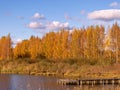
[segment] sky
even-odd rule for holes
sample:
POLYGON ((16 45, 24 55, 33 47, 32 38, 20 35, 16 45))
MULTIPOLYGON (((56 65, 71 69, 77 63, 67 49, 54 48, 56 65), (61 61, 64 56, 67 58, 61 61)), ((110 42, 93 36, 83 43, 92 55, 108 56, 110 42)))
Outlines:
POLYGON ((108 25, 113 24, 116 20, 119 24, 120 16, 120 0, 1 0, 0 3, 0 37, 5 36, 3 35, 8 35, 9 32, 11 36, 11 37, 14 42, 15 43, 19 42, 24 39, 29 39, 31 35, 42 37, 48 32, 53 31, 58 31, 63 28, 68 29, 66 30, 71 30, 75 27, 77 28, 86 27, 90 25, 94 25, 98 24, 107 26, 108 25))

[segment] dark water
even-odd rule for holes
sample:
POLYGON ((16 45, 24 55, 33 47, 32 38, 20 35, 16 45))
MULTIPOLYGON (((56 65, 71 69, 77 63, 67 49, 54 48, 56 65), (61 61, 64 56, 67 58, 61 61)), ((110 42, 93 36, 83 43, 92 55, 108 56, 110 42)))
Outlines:
POLYGON ((40 76, 36 76, 20 75, 6 75, 2 74, 1 76, 0 74, 0 90, 120 90, 120 86, 119 85, 115 86, 117 85, 109 85, 93 86, 69 86, 57 85, 57 78, 49 77, 40 76))

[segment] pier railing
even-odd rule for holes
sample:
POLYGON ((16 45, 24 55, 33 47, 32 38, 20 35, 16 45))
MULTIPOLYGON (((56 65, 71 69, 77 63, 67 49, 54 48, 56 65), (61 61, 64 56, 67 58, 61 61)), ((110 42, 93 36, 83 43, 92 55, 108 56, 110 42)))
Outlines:
POLYGON ((58 84, 67 85, 100 85, 113 84, 113 85, 116 84, 120 84, 120 78, 113 78, 109 79, 75 79, 77 80, 69 79, 58 79, 57 82, 58 84))

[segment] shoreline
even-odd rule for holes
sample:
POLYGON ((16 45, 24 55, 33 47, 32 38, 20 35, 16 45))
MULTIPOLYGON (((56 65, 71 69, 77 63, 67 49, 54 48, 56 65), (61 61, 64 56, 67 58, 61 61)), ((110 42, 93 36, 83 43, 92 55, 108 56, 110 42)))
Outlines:
POLYGON ((78 79, 82 78, 81 79, 93 78, 97 79, 95 78, 120 78, 120 69, 119 71, 120 64, 107 65, 101 66, 103 65, 84 65, 80 66, 76 64, 71 65, 71 64, 61 62, 57 63, 59 62, 54 62, 46 61, 42 60, 34 63, 28 63, 28 62, 24 60, 20 61, 22 60, 11 60, 9 61, 0 61, 0 73, 3 74, 10 74, 27 75, 44 76, 49 76, 63 78, 78 79))

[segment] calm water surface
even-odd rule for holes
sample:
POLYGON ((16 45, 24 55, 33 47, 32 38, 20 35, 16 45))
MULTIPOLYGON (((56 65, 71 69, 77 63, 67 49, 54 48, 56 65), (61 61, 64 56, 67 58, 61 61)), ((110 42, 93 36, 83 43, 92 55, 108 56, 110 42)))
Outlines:
POLYGON ((21 75, 6 75, 2 74, 1 76, 0 74, 0 90, 73 90, 74 87, 73 86, 71 87, 67 86, 57 85, 57 79, 52 77, 37 76, 21 75))
POLYGON ((57 78, 49 77, 40 76, 36 76, 20 75, 6 75, 2 74, 1 76, 0 74, 0 90, 120 90, 120 86, 118 84, 117 86, 113 85, 109 85, 93 86, 69 86, 57 85, 57 78))

